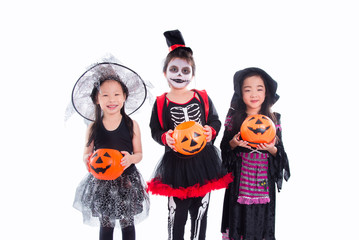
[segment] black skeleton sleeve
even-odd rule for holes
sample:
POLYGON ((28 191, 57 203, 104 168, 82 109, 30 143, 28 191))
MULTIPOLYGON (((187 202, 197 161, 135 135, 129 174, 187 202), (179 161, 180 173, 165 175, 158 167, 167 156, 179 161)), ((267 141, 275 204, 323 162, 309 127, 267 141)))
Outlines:
POLYGON ((161 138, 162 136, 166 131, 162 129, 158 118, 157 101, 156 101, 153 106, 150 122, 151 134, 153 139, 161 145, 165 146, 164 145, 164 143, 163 143, 161 138))

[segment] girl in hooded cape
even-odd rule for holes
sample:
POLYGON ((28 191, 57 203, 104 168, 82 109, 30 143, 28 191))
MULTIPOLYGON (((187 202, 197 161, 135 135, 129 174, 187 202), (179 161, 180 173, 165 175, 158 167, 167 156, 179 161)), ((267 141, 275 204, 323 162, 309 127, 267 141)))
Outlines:
POLYGON ((252 67, 241 70, 235 73, 234 78, 234 94, 231 101, 231 106, 228 112, 225 122, 225 131, 220 145, 223 163, 229 172, 233 174, 234 180, 225 191, 221 230, 223 239, 239 240, 243 239, 248 240, 275 240, 275 204, 276 194, 275 185, 279 191, 282 187, 283 178, 288 181, 290 174, 289 165, 287 155, 284 149, 282 138, 282 132, 280 119, 281 115, 270 110, 273 105, 280 97, 276 94, 277 84, 266 72, 261 69, 252 67), (276 138, 272 143, 264 144, 259 144, 257 148, 253 148, 245 141, 240 138, 240 129, 243 122, 247 117, 256 114, 260 114, 268 116, 275 124, 276 128, 276 138))

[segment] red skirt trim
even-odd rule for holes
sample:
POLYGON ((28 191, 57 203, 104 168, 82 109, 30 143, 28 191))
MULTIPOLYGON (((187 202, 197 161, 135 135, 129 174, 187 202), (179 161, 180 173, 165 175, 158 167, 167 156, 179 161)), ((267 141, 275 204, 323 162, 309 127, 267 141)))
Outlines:
POLYGON ((170 196, 176 197, 182 199, 201 197, 205 196, 209 192, 223 188, 227 188, 228 184, 232 182, 233 178, 232 173, 229 173, 217 180, 213 180, 203 185, 196 184, 192 186, 185 188, 182 187, 178 188, 173 188, 169 185, 163 183, 157 179, 153 179, 147 183, 147 192, 150 192, 155 195, 170 196))

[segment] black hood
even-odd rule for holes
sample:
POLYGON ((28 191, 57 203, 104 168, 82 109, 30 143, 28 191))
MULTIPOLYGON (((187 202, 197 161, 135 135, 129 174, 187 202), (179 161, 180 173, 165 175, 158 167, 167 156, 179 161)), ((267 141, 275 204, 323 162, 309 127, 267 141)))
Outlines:
POLYGON ((266 98, 272 106, 279 98, 279 95, 276 93, 277 89, 277 82, 268 74, 263 70, 259 68, 253 67, 249 67, 251 68, 246 68, 235 73, 233 78, 234 88, 234 94, 231 101, 231 107, 235 108, 235 110, 238 106, 238 101, 242 100, 242 94, 241 87, 245 78, 254 74, 256 74, 260 75, 264 82, 265 82, 267 95, 266 98))

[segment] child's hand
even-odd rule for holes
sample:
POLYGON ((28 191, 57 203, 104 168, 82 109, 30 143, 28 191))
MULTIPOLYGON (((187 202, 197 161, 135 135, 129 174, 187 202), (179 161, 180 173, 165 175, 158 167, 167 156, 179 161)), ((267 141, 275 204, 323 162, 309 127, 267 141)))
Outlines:
POLYGON ((232 149, 233 149, 238 146, 240 147, 249 148, 247 149, 252 149, 248 144, 248 142, 246 141, 240 140, 240 132, 239 132, 235 135, 234 136, 230 142, 230 145, 232 149))
POLYGON ((263 150, 267 151, 273 155, 274 156, 276 155, 277 149, 275 146, 275 141, 271 141, 273 142, 266 144, 268 143, 262 143, 257 146, 257 150, 263 150))
POLYGON ((212 129, 207 125, 206 124, 203 128, 205 132, 203 133, 208 136, 206 136, 206 141, 209 142, 212 140, 212 129))
POLYGON ((121 152, 123 156, 123 158, 121 160, 121 165, 125 167, 126 170, 133 162, 132 160, 132 156, 129 152, 125 151, 121 151, 121 152))
POLYGON ((172 131, 171 129, 167 131, 166 136, 166 142, 169 147, 174 151, 177 152, 174 147, 175 141, 176 140, 172 137, 173 131, 173 129, 172 131))

